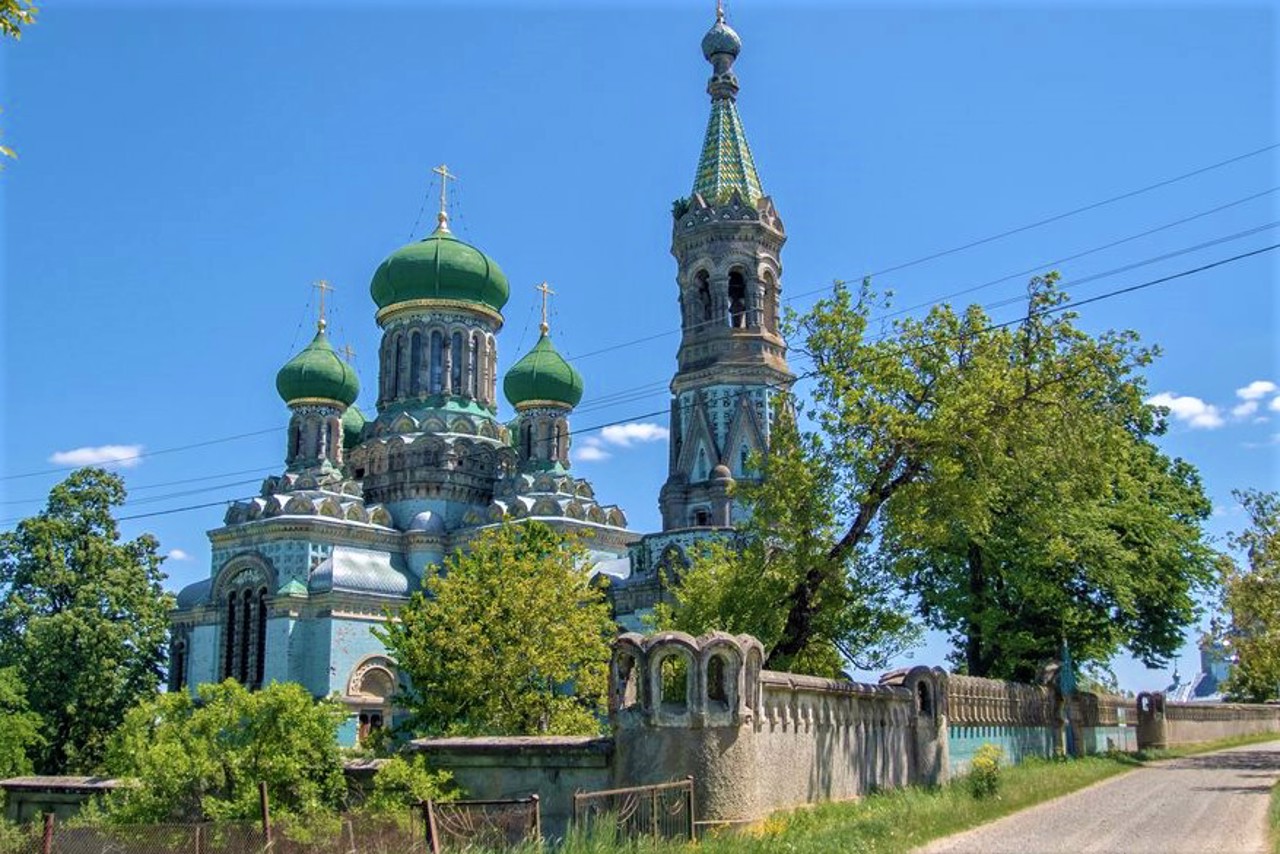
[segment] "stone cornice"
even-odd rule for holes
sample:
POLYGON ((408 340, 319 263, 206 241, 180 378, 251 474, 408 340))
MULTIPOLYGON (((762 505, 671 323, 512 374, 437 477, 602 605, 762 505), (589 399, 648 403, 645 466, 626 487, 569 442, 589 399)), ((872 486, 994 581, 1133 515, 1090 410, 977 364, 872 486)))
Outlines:
POLYGON ((456 311, 474 316, 493 323, 495 332, 501 329, 504 321, 501 313, 487 306, 469 301, 449 299, 416 299, 391 304, 379 310, 375 316, 376 322, 384 328, 393 320, 407 315, 428 314, 443 311, 456 311))
POLYGON ((278 516, 221 527, 206 533, 214 547, 225 547, 241 542, 259 542, 286 539, 299 539, 301 534, 308 538, 317 537, 329 543, 345 545, 378 546, 398 551, 402 542, 402 533, 394 529, 364 523, 319 516, 278 516))

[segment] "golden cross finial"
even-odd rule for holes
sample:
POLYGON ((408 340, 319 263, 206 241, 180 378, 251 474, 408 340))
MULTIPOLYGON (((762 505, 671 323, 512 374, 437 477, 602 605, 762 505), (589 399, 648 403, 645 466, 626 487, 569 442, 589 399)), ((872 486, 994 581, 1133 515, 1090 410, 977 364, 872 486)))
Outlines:
POLYGON ((549 330, 548 315, 548 297, 555 294, 546 281, 544 281, 534 289, 538 291, 542 294, 542 304, 540 329, 542 334, 547 334, 549 330))
POLYGON ((438 231, 448 231, 447 196, 447 182, 450 180, 457 180, 457 176, 449 172, 447 165, 443 164, 432 169, 435 174, 439 175, 441 179, 440 194, 440 209, 438 215, 438 231))
POLYGON ((325 307, 325 292, 334 290, 334 288, 327 280, 321 279, 316 281, 313 285, 319 292, 319 310, 318 329, 322 331, 326 328, 325 307))
POLYGON ((356 352, 354 348, 348 344, 344 344, 340 351, 347 362, 353 362, 356 352))

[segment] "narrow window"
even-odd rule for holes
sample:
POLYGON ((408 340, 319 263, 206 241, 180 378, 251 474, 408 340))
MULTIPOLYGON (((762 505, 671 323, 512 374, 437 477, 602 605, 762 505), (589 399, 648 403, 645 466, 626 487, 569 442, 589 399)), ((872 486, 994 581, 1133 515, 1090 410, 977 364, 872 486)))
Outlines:
POLYGON ((402 336, 397 334, 395 344, 395 372, 394 393, 397 397, 405 395, 408 379, 408 372, 405 364, 406 354, 402 336))
POLYGON ((730 325, 735 328, 743 328, 747 326, 746 286, 743 274, 740 270, 734 270, 730 272, 728 293, 729 299, 730 325))
POLYGON ((708 701, 723 703, 727 705, 728 699, 724 661, 719 655, 713 655, 708 662, 707 673, 707 679, 708 701))
POLYGON ((422 342, 420 332, 416 330, 411 334, 409 394, 416 395, 421 392, 421 376, 422 342))
POLYGON ((430 393, 435 394, 441 392, 443 381, 442 375, 443 363, 443 338, 440 330, 432 330, 431 337, 430 356, 431 360, 430 371, 430 393))
POLYGON ((470 338, 469 355, 467 367, 467 385, 466 394, 473 398, 477 398, 479 385, 478 381, 479 367, 478 361, 479 355, 479 334, 474 332, 470 338))
POLYGON ((686 706, 688 699, 688 663, 682 655, 671 655, 662 659, 660 667, 661 695, 661 703, 665 705, 686 706))
POLYGON ((228 594, 225 632, 224 633, 224 657, 223 678, 235 678, 235 659, 236 641, 235 637, 237 624, 237 599, 236 592, 228 594))
POLYGON ((462 394, 462 377, 464 349, 461 332, 454 332, 451 339, 451 347, 452 359, 450 383, 450 394, 462 394))
POLYGON ((532 458, 532 427, 527 421, 521 425, 522 456, 527 460, 532 458))
POLYGON ((236 678, 244 685, 249 685, 249 662, 251 635, 254 624, 252 612, 252 591, 244 590, 240 626, 237 648, 238 659, 237 664, 236 678))
POLYGON ((267 623, 267 611, 266 604, 267 592, 266 588, 260 588, 257 595, 257 630, 255 654, 255 660, 254 687, 259 688, 264 684, 267 623))
POLYGON ((713 309, 709 275, 704 269, 696 274, 698 301, 701 316, 700 321, 705 323, 713 320, 713 309))
POLYGON ((740 449, 740 474, 745 475, 748 473, 749 463, 749 450, 747 446, 743 445, 740 449))

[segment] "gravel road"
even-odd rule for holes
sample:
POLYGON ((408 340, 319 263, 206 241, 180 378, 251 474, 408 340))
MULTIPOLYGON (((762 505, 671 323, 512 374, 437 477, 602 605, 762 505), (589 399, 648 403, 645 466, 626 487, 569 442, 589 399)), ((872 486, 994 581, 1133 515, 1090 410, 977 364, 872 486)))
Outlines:
POLYGON ((938 840, 919 850, 917 854, 1001 854, 1038 854, 1052 852, 1158 852, 1162 854, 1269 854, 1266 816, 1271 789, 1280 779, 1280 741, 1152 764, 975 829, 938 840))

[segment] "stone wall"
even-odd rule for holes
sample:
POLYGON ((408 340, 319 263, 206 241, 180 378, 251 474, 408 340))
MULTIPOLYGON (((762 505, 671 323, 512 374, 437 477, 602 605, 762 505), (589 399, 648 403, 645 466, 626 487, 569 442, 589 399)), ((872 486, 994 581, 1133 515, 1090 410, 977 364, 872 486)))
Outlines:
POLYGON ((1001 747, 1007 761, 1018 763, 1029 757, 1048 757, 1054 754, 1060 727, 1060 711, 1052 688, 962 675, 947 675, 943 679, 948 727, 948 748, 951 773, 964 773, 978 748, 987 742, 1001 747))
POLYGON ((1179 703, 1167 702, 1162 692, 1140 693, 1137 699, 1138 733, 1138 747, 1159 749, 1224 738, 1272 732, 1280 734, 1280 705, 1253 705, 1220 703, 1179 703))

